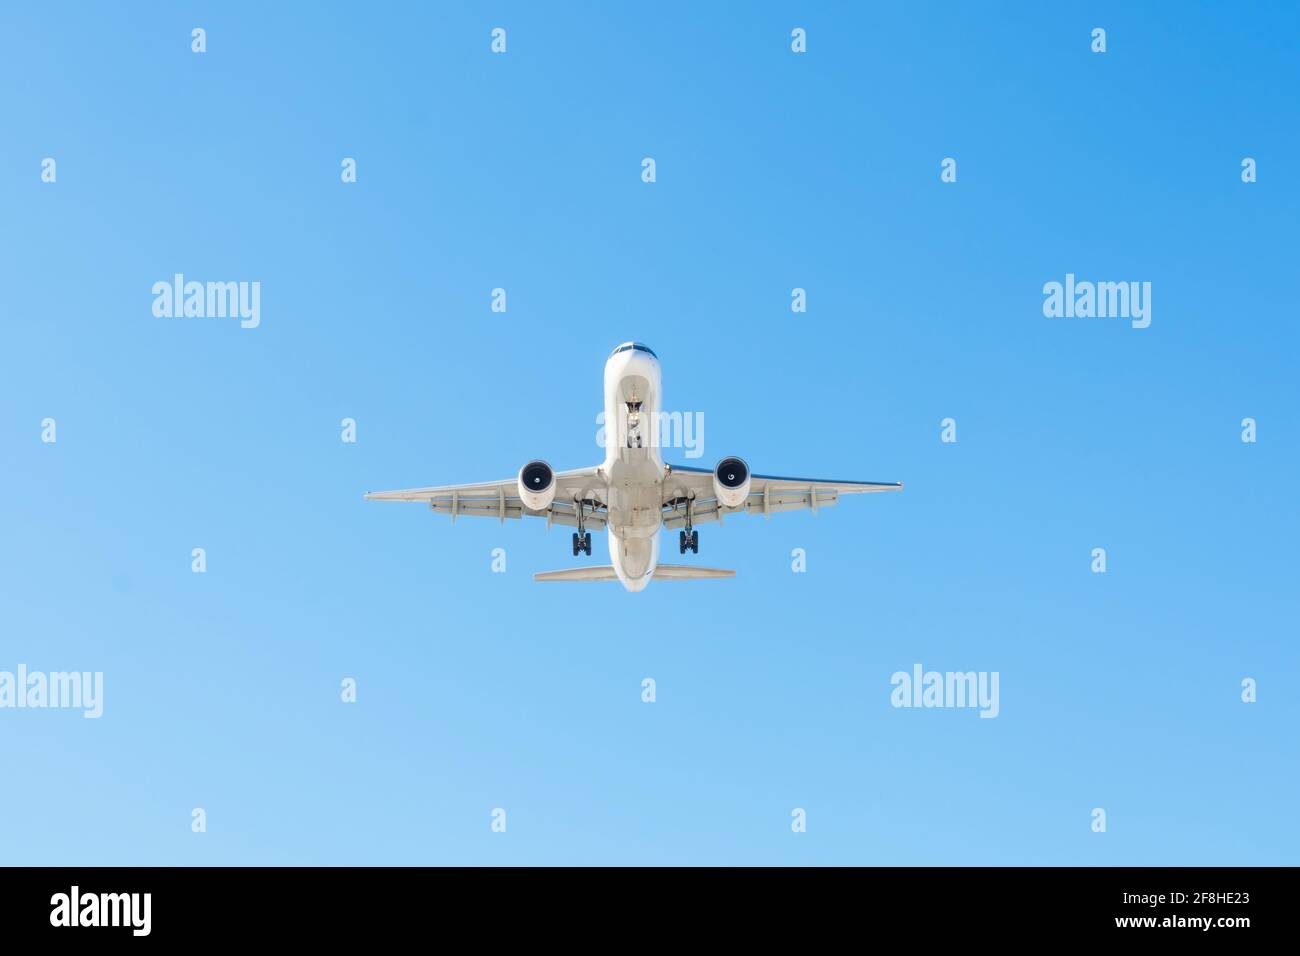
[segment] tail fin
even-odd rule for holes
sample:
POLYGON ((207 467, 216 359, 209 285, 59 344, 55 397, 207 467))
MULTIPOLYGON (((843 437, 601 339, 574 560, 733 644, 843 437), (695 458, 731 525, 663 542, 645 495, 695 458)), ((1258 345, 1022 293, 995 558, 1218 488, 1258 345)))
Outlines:
MULTIPOLYGON (((611 565, 573 568, 534 573, 534 581, 617 581, 617 574, 611 565)), ((692 566, 670 565, 658 565, 652 577, 656 580, 677 580, 731 578, 735 576, 735 572, 730 570, 692 566)))

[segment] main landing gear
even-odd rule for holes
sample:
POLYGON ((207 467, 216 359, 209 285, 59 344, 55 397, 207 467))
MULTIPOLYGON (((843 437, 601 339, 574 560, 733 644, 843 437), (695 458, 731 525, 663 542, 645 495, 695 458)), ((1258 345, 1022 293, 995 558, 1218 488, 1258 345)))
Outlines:
POLYGON ((684 555, 688 549, 698 555, 698 531, 693 530, 693 498, 688 497, 685 502, 685 529, 679 532, 679 552, 684 555))
POLYGON ((591 533, 585 530, 585 500, 575 500, 578 529, 572 536, 573 556, 584 553, 589 557, 592 553, 591 533))

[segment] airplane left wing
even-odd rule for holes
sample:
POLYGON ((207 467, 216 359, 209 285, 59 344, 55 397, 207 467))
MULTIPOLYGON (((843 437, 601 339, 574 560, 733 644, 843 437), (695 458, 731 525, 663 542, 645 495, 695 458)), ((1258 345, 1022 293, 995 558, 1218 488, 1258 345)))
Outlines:
POLYGON ((680 499, 693 495, 692 522, 696 524, 722 520, 726 515, 744 513, 769 515, 775 512, 807 509, 816 512, 819 508, 833 506, 841 495, 902 490, 902 482, 876 482, 842 481, 761 475, 752 474, 747 499, 736 507, 722 506, 715 497, 712 470, 672 465, 664 484, 665 501, 663 523, 667 529, 682 528, 686 523, 686 507, 680 499))
MULTIPOLYGON (((497 518, 501 522, 526 516, 546 517, 550 523, 576 527, 578 523, 574 498, 604 501, 605 487, 597 466, 555 473, 556 491, 550 509, 534 510, 527 507, 519 496, 517 478, 477 484, 453 485, 366 493, 363 497, 368 500, 427 502, 432 511, 451 515, 453 521, 459 516, 476 516, 497 518)), ((584 526, 589 529, 602 529, 606 525, 603 511, 584 509, 584 526)))

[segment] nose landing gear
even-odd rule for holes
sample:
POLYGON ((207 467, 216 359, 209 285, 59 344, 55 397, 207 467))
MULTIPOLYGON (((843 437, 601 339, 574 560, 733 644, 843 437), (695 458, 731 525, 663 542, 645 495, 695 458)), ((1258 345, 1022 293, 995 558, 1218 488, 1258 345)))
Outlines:
POLYGON ((627 410, 627 448, 641 448, 643 443, 640 428, 640 416, 642 404, 640 401, 630 401, 626 402, 627 410))

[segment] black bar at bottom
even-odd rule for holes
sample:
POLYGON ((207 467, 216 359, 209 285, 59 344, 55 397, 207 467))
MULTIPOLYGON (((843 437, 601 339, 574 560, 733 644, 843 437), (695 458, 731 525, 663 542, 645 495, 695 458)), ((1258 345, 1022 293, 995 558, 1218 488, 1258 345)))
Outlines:
POLYGON ((1224 944, 1288 933, 1290 893, 1297 871, 1286 868, 657 868, 645 869, 235 868, 0 868, 0 922, 7 942, 39 938, 38 942, 156 939, 172 944, 284 939, 377 943, 431 930, 449 942, 460 933, 493 944, 517 934, 525 943, 593 937, 609 944, 660 945, 708 936, 742 939, 870 937, 879 932, 903 932, 920 940, 1109 937, 1167 941, 1175 944, 1198 937, 1224 944))

